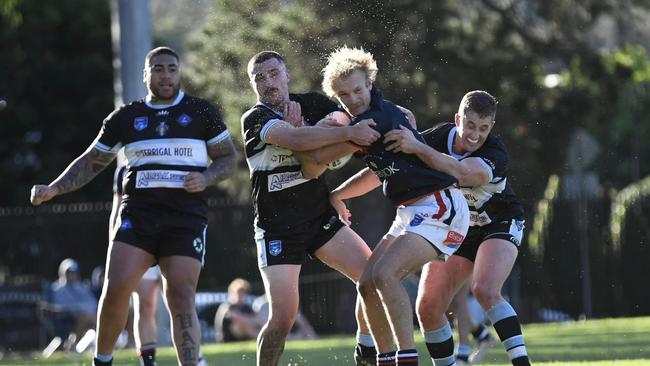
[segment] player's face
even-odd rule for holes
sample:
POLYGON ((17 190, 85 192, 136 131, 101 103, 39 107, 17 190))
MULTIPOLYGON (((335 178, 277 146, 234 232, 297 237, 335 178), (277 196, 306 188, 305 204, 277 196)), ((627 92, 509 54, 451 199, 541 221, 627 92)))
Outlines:
POLYGON ((454 149, 457 148, 459 153, 469 152, 473 152, 479 149, 483 144, 494 125, 494 120, 492 115, 481 118, 475 111, 468 110, 464 115, 456 114, 455 121, 457 128, 457 134, 454 149))
POLYGON ((282 109, 289 100, 288 83, 290 78, 285 65, 274 57, 261 63, 254 65, 252 70, 249 76, 253 87, 259 101, 272 107, 278 109, 282 109))
POLYGON ((160 54, 151 58, 150 62, 145 66, 144 75, 144 80, 153 103, 160 104, 167 104, 172 103, 178 94, 180 89, 180 67, 178 61, 174 56, 166 54, 160 54))
POLYGON ((350 115, 355 116, 367 111, 370 107, 370 103, 371 97, 370 92, 372 88, 372 84, 367 79, 365 72, 361 70, 355 70, 353 73, 346 77, 337 79, 333 81, 332 88, 336 93, 336 97, 350 115))

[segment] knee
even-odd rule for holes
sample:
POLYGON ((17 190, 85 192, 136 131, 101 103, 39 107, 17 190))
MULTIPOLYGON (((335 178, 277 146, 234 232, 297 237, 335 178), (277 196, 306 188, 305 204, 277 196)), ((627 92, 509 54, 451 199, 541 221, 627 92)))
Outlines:
POLYGON ((396 277, 390 272, 386 270, 373 270, 371 278, 372 282, 373 288, 378 290, 387 289, 391 288, 399 284, 399 280, 398 283, 394 284, 396 277))
POLYGON ((189 286, 168 286, 166 293, 166 297, 169 308, 174 312, 182 311, 185 312, 190 311, 194 311, 195 299, 195 291, 193 287, 189 286))
POLYGON ((419 321, 424 325, 426 329, 429 329, 431 324, 435 324, 439 318, 443 315, 446 309, 441 305, 441 301, 436 301, 435 297, 424 294, 417 297, 416 304, 416 311, 419 321))
POLYGON ((472 285, 472 291, 477 300, 481 305, 486 310, 490 308, 501 300, 500 290, 480 282, 473 282, 472 285))
POLYGON ((286 337, 289 333, 295 321, 297 314, 292 312, 284 311, 279 311, 281 312, 276 312, 270 315, 265 327, 267 331, 276 334, 286 337))
POLYGON ((376 288, 371 276, 364 276, 366 275, 362 276, 358 283, 357 288, 358 292, 361 296, 363 299, 368 298, 374 296, 376 293, 376 288))

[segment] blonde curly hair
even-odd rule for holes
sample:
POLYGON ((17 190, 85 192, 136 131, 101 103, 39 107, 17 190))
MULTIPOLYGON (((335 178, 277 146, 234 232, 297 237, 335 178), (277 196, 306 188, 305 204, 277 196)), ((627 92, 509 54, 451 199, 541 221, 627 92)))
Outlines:
POLYGON ((327 60, 327 64, 323 69, 323 79, 322 86, 323 90, 328 96, 332 97, 336 95, 333 86, 334 81, 338 79, 347 77, 356 70, 364 71, 370 84, 375 81, 378 70, 377 64, 371 53, 367 52, 362 48, 351 48, 344 46, 330 53, 327 60))

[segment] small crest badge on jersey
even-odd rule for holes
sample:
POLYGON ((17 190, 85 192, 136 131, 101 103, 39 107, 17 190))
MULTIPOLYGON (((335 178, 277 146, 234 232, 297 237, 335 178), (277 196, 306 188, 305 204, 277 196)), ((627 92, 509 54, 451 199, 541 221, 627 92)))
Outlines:
POLYGON ((182 126, 184 127, 191 123, 192 119, 191 117, 186 114, 181 114, 177 119, 178 123, 182 126))
POLYGON ((134 120, 134 128, 139 131, 141 131, 145 129, 148 125, 148 117, 144 116, 145 117, 136 117, 134 120))
POLYGON ((166 135, 167 131, 169 130, 169 126, 164 122, 166 121, 161 121, 159 125, 156 128, 157 133, 161 136, 161 137, 166 135))
POLYGON ((282 244, 281 240, 271 240, 273 241, 269 241, 269 254, 273 256, 275 256, 279 255, 282 251, 282 244))
POLYGON ((122 220, 120 225, 119 230, 125 230, 132 229, 132 224, 130 220, 129 219, 125 219, 123 220, 122 220))

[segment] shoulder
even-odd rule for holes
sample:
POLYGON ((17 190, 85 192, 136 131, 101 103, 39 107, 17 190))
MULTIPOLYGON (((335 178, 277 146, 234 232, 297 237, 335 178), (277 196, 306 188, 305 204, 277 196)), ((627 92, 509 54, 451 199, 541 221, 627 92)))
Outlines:
POLYGON ((290 94, 290 99, 298 102, 301 104, 305 103, 306 104, 318 104, 329 103, 336 104, 326 96, 320 93, 311 91, 313 92, 301 93, 295 93, 290 94))
POLYGON ((144 103, 144 100, 140 99, 129 103, 128 104, 124 104, 112 111, 105 119, 106 121, 115 120, 123 118, 127 118, 130 116, 141 115, 143 110, 146 106, 144 103))
POLYGON ((214 103, 205 99, 190 95, 186 94, 183 99, 182 103, 191 108, 199 112, 219 113, 219 107, 214 103))
POLYGON ((267 108, 257 105, 248 110, 242 115, 241 119, 242 125, 249 125, 253 124, 264 123, 273 118, 277 118, 277 115, 267 108))

